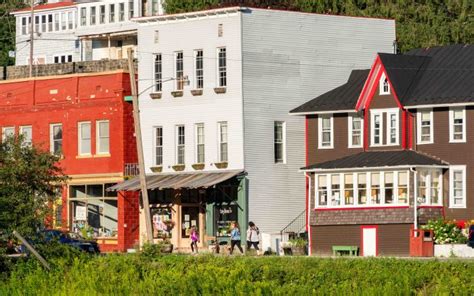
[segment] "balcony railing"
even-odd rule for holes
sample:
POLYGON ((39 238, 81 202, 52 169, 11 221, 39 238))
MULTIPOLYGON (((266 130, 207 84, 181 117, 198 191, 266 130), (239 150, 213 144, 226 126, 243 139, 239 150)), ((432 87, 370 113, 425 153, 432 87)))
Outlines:
POLYGON ((138 163, 126 163, 124 169, 124 175, 127 176, 135 176, 139 175, 139 167, 138 163))

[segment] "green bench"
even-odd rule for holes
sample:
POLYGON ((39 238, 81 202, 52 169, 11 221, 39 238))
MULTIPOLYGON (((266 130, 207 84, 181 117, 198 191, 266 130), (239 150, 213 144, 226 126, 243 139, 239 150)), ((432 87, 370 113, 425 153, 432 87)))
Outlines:
POLYGON ((348 252, 350 256, 357 256, 358 254, 358 249, 360 249, 356 246, 332 246, 333 255, 335 256, 337 255, 341 255, 344 253, 348 252))

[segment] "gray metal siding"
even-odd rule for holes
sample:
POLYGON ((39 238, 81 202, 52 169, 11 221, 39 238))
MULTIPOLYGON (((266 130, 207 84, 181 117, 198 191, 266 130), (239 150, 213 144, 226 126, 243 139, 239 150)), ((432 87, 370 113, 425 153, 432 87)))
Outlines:
POLYGON ((289 116, 288 112, 299 105, 345 82, 351 70, 369 68, 377 52, 392 52, 392 43, 395 38, 395 24, 393 20, 388 20, 346 17, 252 9, 242 15, 244 127, 244 163, 249 179, 249 219, 257 224, 263 232, 277 233, 305 208, 305 176, 297 170, 305 165, 304 118, 299 116, 289 116), (274 164, 273 131, 274 121, 286 121, 286 164, 274 164))

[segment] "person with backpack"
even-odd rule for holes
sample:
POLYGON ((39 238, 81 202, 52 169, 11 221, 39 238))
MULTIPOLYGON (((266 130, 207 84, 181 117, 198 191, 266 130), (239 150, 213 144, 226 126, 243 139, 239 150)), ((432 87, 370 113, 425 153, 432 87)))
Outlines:
POLYGON ((259 248, 258 246, 260 238, 259 228, 251 221, 249 223, 249 227, 247 231, 247 251, 249 251, 251 249, 252 245, 256 251, 257 249, 257 253, 258 255, 259 248))
POLYGON ((199 240, 199 236, 195 226, 192 226, 191 229, 190 235, 191 243, 191 247, 192 253, 198 253, 198 248, 197 244, 199 240))
POLYGON ((233 251, 236 245, 242 254, 244 253, 242 248, 241 245, 241 235, 238 223, 237 222, 233 222, 232 224, 231 237, 231 242, 230 255, 232 255, 233 251))

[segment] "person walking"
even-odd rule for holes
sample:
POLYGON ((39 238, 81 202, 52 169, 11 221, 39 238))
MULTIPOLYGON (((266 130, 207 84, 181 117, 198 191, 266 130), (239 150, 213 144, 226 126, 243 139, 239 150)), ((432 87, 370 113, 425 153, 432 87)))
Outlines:
POLYGON ((248 223, 249 227, 247 231, 247 251, 249 251, 251 249, 252 245, 256 251, 257 249, 257 254, 259 254, 259 246, 258 248, 259 242, 259 235, 260 235, 258 227, 251 221, 248 223))
POLYGON ((233 251, 236 245, 242 254, 244 253, 242 248, 241 245, 241 235, 238 223, 237 222, 233 222, 232 224, 231 237, 231 244, 230 255, 232 255, 233 251))
POLYGON ((192 226, 191 229, 190 237, 191 239, 191 247, 192 253, 198 253, 198 248, 197 244, 199 241, 199 236, 195 226, 192 226))

